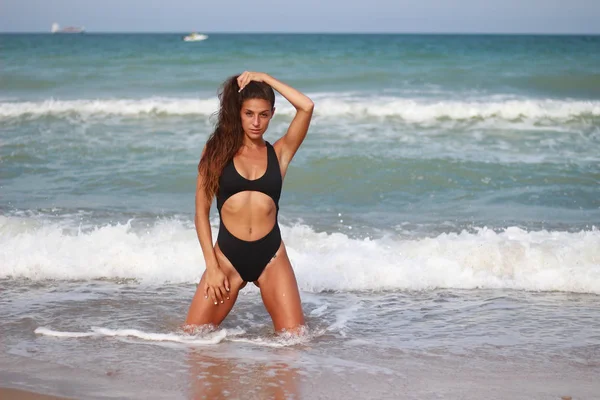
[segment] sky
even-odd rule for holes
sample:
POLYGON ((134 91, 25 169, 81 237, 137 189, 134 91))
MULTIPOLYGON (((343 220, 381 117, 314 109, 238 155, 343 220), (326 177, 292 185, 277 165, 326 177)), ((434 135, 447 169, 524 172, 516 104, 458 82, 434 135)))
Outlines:
POLYGON ((359 33, 525 33, 600 34, 600 0, 345 0, 212 0, 0 0, 0 32, 48 32, 55 21, 62 26, 84 26, 87 32, 185 32, 196 31, 209 33, 226 32, 336 32, 359 33))

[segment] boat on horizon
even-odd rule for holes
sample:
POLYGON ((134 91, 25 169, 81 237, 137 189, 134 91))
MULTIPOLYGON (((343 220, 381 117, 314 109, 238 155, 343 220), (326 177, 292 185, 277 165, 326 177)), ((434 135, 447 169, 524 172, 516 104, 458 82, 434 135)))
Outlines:
POLYGON ((86 28, 82 27, 69 26, 64 28, 63 27, 62 29, 58 23, 53 23, 55 24, 52 24, 51 32, 54 33, 67 33, 71 34, 84 33, 86 28))
POLYGON ((187 42, 192 41, 202 41, 207 39, 209 35, 201 34, 196 33, 198 32, 194 32, 184 37, 183 40, 187 42))

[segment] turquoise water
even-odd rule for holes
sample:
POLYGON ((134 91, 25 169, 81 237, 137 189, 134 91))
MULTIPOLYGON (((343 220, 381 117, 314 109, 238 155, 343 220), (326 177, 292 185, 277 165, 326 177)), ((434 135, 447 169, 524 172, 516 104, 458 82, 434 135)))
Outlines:
MULTIPOLYGON (((407 222, 414 224, 428 223, 433 233, 440 222, 453 223, 455 231, 470 226, 541 228, 567 230, 589 229, 600 221, 599 171, 600 83, 600 41, 599 37, 557 36, 263 35, 212 35, 209 41, 194 43, 180 41, 178 35, 3 35, 2 101, 1 105, 4 212, 58 208, 62 210, 87 209, 96 212, 183 214, 191 212, 189 200, 198 154, 212 126, 211 114, 216 110, 215 91, 224 78, 245 69, 266 71, 312 95, 317 106, 311 132, 286 181, 283 217, 311 222, 328 221, 319 230, 335 231, 332 210, 349 215, 366 233, 407 222), (30 196, 33 182, 37 196, 30 196)), ((292 108, 281 99, 268 138, 275 141, 290 120, 292 108)))
MULTIPOLYGON (((91 376, 108 373, 124 354, 136 354, 134 380, 151 386, 147 376, 186 369, 185 348, 222 343, 210 352, 219 362, 242 361, 253 371, 256 360, 274 358, 301 370, 300 377, 318 377, 334 384, 334 392, 301 381, 299 398, 311 398, 309 387, 328 399, 345 392, 347 398, 398 398, 388 393, 412 387, 415 398, 512 398, 541 399, 579 393, 582 399, 599 390, 588 377, 600 372, 590 356, 598 353, 600 276, 600 36, 213 34, 204 42, 183 42, 177 34, 10 35, 0 35, 0 309, 7 318, 0 328, 4 361, 16 366, 14 356, 45 363, 60 358, 68 368, 79 369, 92 363, 91 376), (199 155, 215 121, 217 87, 227 77, 245 70, 265 71, 307 93, 317 105, 309 133, 286 175, 280 213, 281 231, 297 276, 311 330, 298 357, 275 352, 271 348, 297 349, 296 344, 273 338, 257 289, 249 287, 221 331, 191 337, 177 330, 204 266, 193 226, 195 176, 199 155), (490 377, 476 375, 481 370, 496 370, 498 379, 512 379, 516 391, 487 389, 490 377), (474 363, 455 379, 465 384, 460 390, 443 376, 466 356, 474 363), (364 371, 388 378, 347 390, 364 371), (102 356, 91 360, 90 349, 100 348, 102 356), (532 377, 529 382, 515 380, 515 374, 532 377), (501 368, 509 359, 514 373, 501 368), (407 376, 405 365, 416 367, 407 376)), ((285 132, 294 109, 280 96, 266 139, 273 142, 285 132)), ((121 397, 147 396, 125 384, 121 397)), ((178 393, 190 383, 160 384, 178 393)), ((24 363, 22 372, 34 373, 40 365, 24 363)), ((213 238, 219 225, 213 209, 213 238)))
POLYGON ((191 43, 180 41, 180 35, 152 34, 123 35, 113 34, 75 36, 21 35, 2 36, 4 61, 3 80, 5 90, 9 96, 38 98, 42 95, 70 98, 94 98, 119 95, 132 98, 148 95, 183 95, 211 94, 226 75, 238 73, 240 69, 263 70, 286 79, 308 92, 337 91, 393 92, 413 88, 419 96, 437 90, 465 92, 480 91, 487 94, 521 94, 527 96, 569 97, 596 100, 600 94, 599 49, 599 36, 400 35, 304 35, 214 34, 208 42, 191 43))

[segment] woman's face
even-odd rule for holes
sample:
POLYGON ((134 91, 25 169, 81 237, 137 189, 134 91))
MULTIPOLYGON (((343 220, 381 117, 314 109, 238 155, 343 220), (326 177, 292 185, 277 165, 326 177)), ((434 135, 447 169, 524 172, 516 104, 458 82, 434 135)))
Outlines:
POLYGON ((245 133, 250 139, 260 139, 267 129, 274 112, 274 108, 271 108, 271 105, 269 101, 262 99, 248 99, 243 102, 240 113, 241 116, 242 126, 245 133))

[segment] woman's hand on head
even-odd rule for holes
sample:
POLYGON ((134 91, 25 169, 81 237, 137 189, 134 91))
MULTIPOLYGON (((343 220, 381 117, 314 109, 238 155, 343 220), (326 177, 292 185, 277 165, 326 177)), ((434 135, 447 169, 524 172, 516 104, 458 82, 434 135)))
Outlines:
POLYGON ((239 88, 240 93, 249 82, 253 81, 258 82, 263 82, 266 75, 265 73, 259 72, 244 71, 243 73, 238 76, 237 81, 238 85, 240 89, 239 88))
POLYGON ((214 305, 222 304, 225 300, 229 300, 229 290, 230 288, 228 279, 219 266, 217 265, 211 267, 207 266, 206 271, 204 292, 205 298, 210 298, 214 305))

